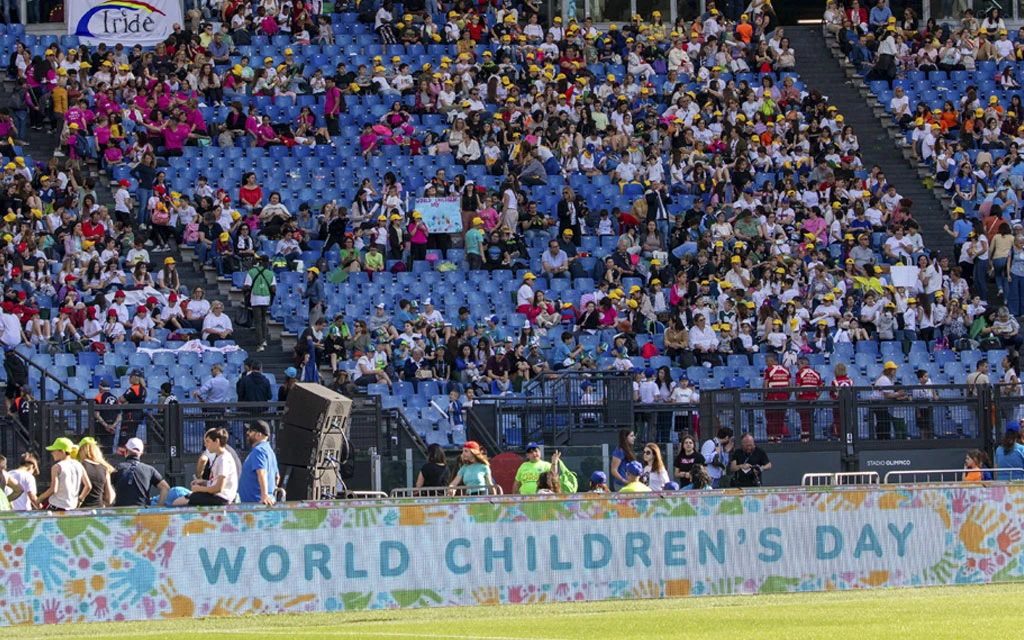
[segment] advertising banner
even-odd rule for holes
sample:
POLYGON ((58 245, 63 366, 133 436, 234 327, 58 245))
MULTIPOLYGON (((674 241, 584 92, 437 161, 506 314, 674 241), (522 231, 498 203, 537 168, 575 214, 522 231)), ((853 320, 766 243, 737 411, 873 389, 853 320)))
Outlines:
POLYGON ((987 583, 1024 579, 1018 523, 1024 509, 1024 486, 978 486, 731 492, 695 492, 648 496, 586 495, 378 504, 306 505, 301 507, 139 511, 118 514, 9 516, 0 519, 0 583, 6 586, 0 606, 0 624, 35 624, 245 614, 617 599, 987 583))
POLYGON ((422 214, 422 218, 430 233, 441 233, 446 234, 461 233, 463 229, 459 197, 440 197, 438 198, 424 198, 415 200, 414 210, 418 211, 422 214))
POLYGON ((182 22, 181 4, 176 0, 70 0, 67 5, 68 34, 77 36, 89 45, 104 43, 110 46, 120 43, 129 49, 135 45, 152 46, 167 39, 172 32, 173 24, 182 22))

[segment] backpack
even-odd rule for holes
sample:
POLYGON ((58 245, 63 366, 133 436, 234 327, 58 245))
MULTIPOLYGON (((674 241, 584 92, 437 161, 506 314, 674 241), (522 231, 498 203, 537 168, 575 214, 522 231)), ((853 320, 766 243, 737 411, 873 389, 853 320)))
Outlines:
POLYGON ((565 464, 559 459, 559 483, 561 487, 562 493, 576 493, 578 490, 578 478, 576 474, 567 468, 565 464))

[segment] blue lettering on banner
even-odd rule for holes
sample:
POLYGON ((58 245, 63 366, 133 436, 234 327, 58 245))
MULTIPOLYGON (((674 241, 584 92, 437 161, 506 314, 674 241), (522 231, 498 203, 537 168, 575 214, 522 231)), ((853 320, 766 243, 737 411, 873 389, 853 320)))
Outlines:
POLYGON ((381 577, 398 577, 404 574, 408 570, 410 562, 410 554, 405 544, 395 541, 382 541, 380 547, 380 573, 381 577), (389 562, 393 553, 398 553, 398 559, 397 563, 393 563, 389 562))
POLYGON ((329 546, 325 544, 306 544, 303 549, 304 561, 304 574, 305 580, 310 581, 314 579, 314 569, 318 570, 321 576, 325 580, 330 580, 332 575, 329 564, 331 557, 331 550, 329 546))
POLYGON ((771 527, 761 530, 758 539, 760 546, 765 550, 758 554, 758 558, 761 562, 770 563, 778 562, 783 557, 783 548, 779 540, 782 536, 781 530, 774 527, 771 527))
POLYGON ((347 542, 344 547, 345 551, 345 576, 349 579, 354 579, 365 578, 369 575, 367 569, 357 569, 356 564, 355 543, 347 542))
POLYGON ((259 557, 258 566, 260 575, 266 582, 275 583, 284 580, 288 575, 290 568, 290 559, 287 551, 282 547, 278 545, 272 545, 264 548, 261 552, 259 557), (272 556, 277 556, 277 570, 276 572, 271 569, 271 560, 272 556))
POLYGON ((912 522, 908 522, 902 531, 893 523, 888 523, 888 529, 890 533, 897 542, 897 556, 901 558, 906 556, 906 542, 913 530, 914 526, 912 522))
POLYGON ((458 547, 470 548, 471 544, 469 540, 465 538, 457 538, 450 541, 447 545, 445 551, 445 564, 448 571, 454 575, 463 575, 469 572, 472 568, 472 563, 456 564, 455 553, 458 547))
POLYGON ((714 542, 706 531, 698 531, 699 562, 702 566, 708 564, 708 553, 720 564, 724 564, 726 556, 725 541, 725 532, 722 530, 717 530, 716 540, 714 542))
POLYGON ((527 570, 534 573, 537 569, 537 557, 536 538, 533 536, 528 536, 526 540, 527 546, 527 570))
POLYGON ((882 558, 882 549, 876 533, 871 525, 868 524, 863 527, 854 551, 854 558, 859 559, 863 553, 874 553, 878 558, 882 558))
POLYGON ((489 574, 494 572, 494 566, 495 560, 501 558, 504 562, 504 569, 505 573, 511 573, 513 569, 513 545, 511 537, 505 537, 502 542, 503 548, 495 550, 493 537, 487 537, 484 541, 484 555, 485 571, 489 574))
POLYGON ((686 535, 686 531, 668 531, 665 536, 664 563, 667 566, 686 566, 686 560, 684 555, 686 551, 686 546, 684 542, 686 535))
MULTIPOLYGON (((743 561, 775 566, 774 571, 792 572, 803 576, 812 562, 859 561, 863 566, 884 567, 891 558, 916 557, 909 539, 922 524, 904 519, 885 518, 849 526, 826 524, 814 526, 814 553, 803 553, 802 531, 781 526, 754 527, 711 527, 690 521, 685 527, 646 531, 619 524, 561 533, 549 531, 514 532, 507 527, 496 527, 465 537, 433 539, 438 549, 443 546, 443 571, 452 576, 470 575, 475 567, 483 574, 509 575, 524 572, 535 577, 578 569, 599 574, 643 567, 647 569, 688 567, 697 564, 714 573, 740 557, 743 561)), ((199 547, 195 550, 208 586, 236 585, 243 572, 269 584, 299 585, 299 581, 364 580, 417 580, 436 571, 428 557, 412 553, 419 539, 390 532, 387 540, 344 538, 326 542, 312 542, 293 547, 286 538, 270 538, 257 550, 242 546, 231 548, 199 547)))
POLYGON ((626 566, 632 568, 635 564, 638 557, 645 567, 651 567, 651 562, 649 552, 651 541, 649 534, 638 532, 628 532, 625 537, 626 551, 626 566))
POLYGON ((841 553, 843 549, 843 536, 839 529, 833 526, 827 525, 820 525, 816 527, 816 558, 819 560, 831 560, 837 558, 841 553))
POLYGON ((612 543, 606 535, 589 533, 584 535, 583 539, 584 561, 584 569, 591 570, 601 569, 608 566, 612 558, 612 543), (598 545, 601 551, 600 557, 595 557, 595 545, 598 545))
POLYGON ((551 569, 554 571, 572 570, 572 563, 568 561, 561 561, 559 558, 559 544, 557 536, 550 536, 550 557, 551 569))
POLYGON ((241 547, 237 550, 233 565, 229 555, 228 550, 222 547, 218 549, 215 562, 211 565, 206 547, 200 547, 198 554, 208 583, 211 585, 219 583, 221 571, 226 574, 228 583, 233 584, 237 583, 242 567, 246 553, 246 547, 241 547))

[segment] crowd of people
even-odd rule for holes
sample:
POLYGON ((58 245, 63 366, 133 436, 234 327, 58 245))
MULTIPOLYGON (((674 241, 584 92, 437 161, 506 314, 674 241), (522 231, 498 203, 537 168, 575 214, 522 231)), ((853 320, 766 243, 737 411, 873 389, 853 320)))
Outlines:
MULTIPOLYGON (((452 402, 471 406, 477 396, 514 393, 543 372, 566 369, 629 371, 642 402, 694 402, 700 389, 676 368, 732 366, 737 356, 763 369, 764 387, 780 386, 771 371, 807 366, 801 356, 826 356, 859 342, 926 340, 933 349, 1015 348, 1022 342, 1016 317, 1024 300, 1024 239, 999 225, 978 234, 964 218, 953 226, 959 258, 932 257, 924 245, 912 204, 878 167, 863 166, 858 135, 820 92, 799 82, 794 52, 769 3, 755 2, 746 13, 708 1, 705 13, 667 26, 659 12, 599 31, 590 20, 547 21, 531 4, 510 2, 496 9, 454 8, 443 15, 408 5, 400 17, 386 3, 376 12, 373 27, 386 53, 354 66, 303 54, 303 46, 335 46, 334 20, 299 4, 260 13, 234 3, 180 26, 152 51, 128 45, 48 49, 41 57, 20 46, 10 64, 19 86, 13 106, 0 116, 0 133, 24 138, 25 127, 50 128, 60 137, 57 159, 36 167, 1 144, 6 229, 4 324, 19 336, 4 345, 57 343, 60 349, 99 349, 122 340, 138 344, 195 331, 211 342, 230 339, 234 328, 222 306, 181 288, 172 255, 164 257, 154 278, 147 268, 155 254, 185 243, 224 277, 240 271, 261 350, 266 343, 268 314, 282 273, 301 268, 300 292, 310 323, 298 339, 295 379, 317 379, 316 368, 330 369, 345 388, 403 384, 451 393, 452 402), (239 182, 169 180, 166 166, 191 148, 330 147, 393 158, 390 173, 361 181, 351 202, 296 202, 281 198, 283 187, 246 168, 239 182), (525 322, 463 308, 450 319, 429 299, 380 302, 368 317, 347 317, 329 287, 356 272, 402 271, 437 250, 445 259, 453 244, 465 253, 456 267, 470 271, 509 269, 516 273, 515 309, 525 322), (466 231, 453 237, 430 232, 411 198, 457 195, 466 231), (449 156, 464 173, 413 177, 411 158, 449 156), (121 178, 109 209, 81 169, 91 164, 121 178), (118 302, 117 292, 148 286, 160 294, 131 309, 118 302), (288 38, 278 54, 252 60, 238 48, 288 38), (1007 305, 989 311, 985 295, 989 267, 1007 305), (381 117, 352 109, 369 96, 394 102, 381 117), (294 120, 271 119, 266 99, 298 109, 294 120), (612 186, 629 206, 608 207, 606 194, 581 183, 612 186), (895 281, 893 267, 918 266, 914 281, 895 281), (446 126, 440 134, 422 123, 437 115, 446 126), (207 122, 205 115, 223 104, 226 119, 207 122), (556 203, 548 198, 548 184, 565 185, 556 203), (593 286, 554 288, 557 278, 593 286), (311 249, 323 256, 312 265, 301 260, 311 249), (420 63, 432 51, 446 54, 420 63)), ((888 16, 859 30, 893 33, 888 16)), ((224 391, 210 381, 195 393, 201 401, 224 391)), ((768 437, 781 438, 784 425, 773 424, 768 437)))
POLYGON ((854 1, 847 9, 830 2, 825 18, 827 28, 834 32, 852 62, 871 80, 882 80, 879 98, 905 133, 914 157, 934 171, 934 184, 942 187, 953 200, 955 223, 945 230, 954 238, 955 250, 949 267, 960 266, 971 291, 986 300, 990 275, 994 277, 997 291, 1013 317, 1024 315, 1024 294, 1019 276, 1024 273, 1024 229, 1020 222, 1020 197, 1024 182, 1024 164, 1019 155, 1019 145, 1024 139, 1024 105, 1021 101, 1017 64, 1024 46, 1024 31, 1009 32, 998 8, 993 7, 981 16, 968 9, 954 19, 921 21, 910 7, 901 16, 893 16, 882 1, 869 14, 854 1))
POLYGON ((204 435, 204 449, 198 460, 194 477, 188 486, 171 486, 158 469, 142 461, 146 444, 137 436, 127 440, 121 460, 114 466, 107 461, 100 443, 92 437, 85 437, 76 443, 68 437, 59 437, 46 449, 52 457, 46 491, 38 492, 36 479, 40 472, 39 460, 30 452, 21 455, 16 469, 8 471, 6 458, 0 455, 0 510, 28 511, 43 510, 59 512, 116 507, 220 506, 236 503, 247 503, 273 506, 278 500, 281 480, 276 455, 270 444, 270 425, 264 421, 257 420, 245 425, 248 453, 243 461, 228 443, 229 435, 224 428, 211 428, 204 435))

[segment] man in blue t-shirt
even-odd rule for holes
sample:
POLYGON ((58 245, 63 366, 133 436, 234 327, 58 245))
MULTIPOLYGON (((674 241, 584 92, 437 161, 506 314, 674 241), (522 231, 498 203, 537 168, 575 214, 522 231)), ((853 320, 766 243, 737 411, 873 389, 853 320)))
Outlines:
POLYGON ((266 421, 258 420, 246 426, 246 434, 251 450, 243 464, 239 479, 238 492, 239 500, 243 503, 259 503, 271 506, 275 503, 274 494, 279 481, 279 475, 277 458, 269 442, 270 429, 266 421))

